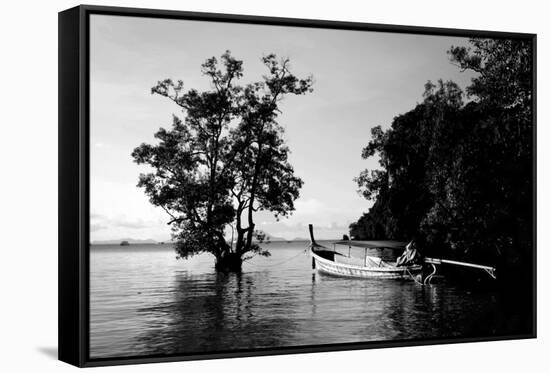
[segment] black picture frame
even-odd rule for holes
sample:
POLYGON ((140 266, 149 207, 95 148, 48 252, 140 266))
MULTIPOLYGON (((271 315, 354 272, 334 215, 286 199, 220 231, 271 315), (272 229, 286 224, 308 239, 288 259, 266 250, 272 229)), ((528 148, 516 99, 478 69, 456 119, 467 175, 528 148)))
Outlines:
POLYGON ((536 34, 376 24, 333 21, 236 15, 149 9, 81 5, 59 13, 59 101, 59 259, 59 360, 81 367, 176 361, 306 353, 391 347, 473 342, 513 339, 536 338, 536 34), (533 58, 532 82, 533 92, 533 186, 534 190, 533 211, 533 241, 535 249, 533 253, 533 328, 530 334, 498 337, 438 339, 429 339, 414 341, 385 341, 229 351, 224 352, 93 359, 89 357, 89 211, 89 59, 89 17, 93 14, 236 23, 382 32, 450 36, 524 39, 532 42, 533 58))

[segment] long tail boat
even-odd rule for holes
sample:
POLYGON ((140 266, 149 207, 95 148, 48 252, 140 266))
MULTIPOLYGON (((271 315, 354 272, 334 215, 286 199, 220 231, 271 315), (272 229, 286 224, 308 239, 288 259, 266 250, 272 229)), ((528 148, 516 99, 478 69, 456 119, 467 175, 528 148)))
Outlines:
POLYGON ((389 262, 380 257, 368 254, 371 249, 387 249, 404 251, 407 243, 394 241, 357 241, 345 240, 334 242, 334 246, 338 245, 348 247, 350 253, 352 247, 357 248, 361 248, 365 251, 362 258, 347 256, 336 251, 336 249, 331 249, 317 243, 314 238, 313 231, 313 227, 310 223, 309 230, 311 240, 310 249, 313 267, 324 273, 340 276, 362 278, 405 279, 409 279, 419 274, 422 270, 422 265, 418 264, 402 266, 397 266, 397 262, 389 262))
POLYGON ((429 284, 436 273, 438 265, 448 265, 472 268, 486 272, 492 279, 496 279, 496 271, 495 267, 452 260, 425 257, 421 260, 408 265, 398 265, 398 260, 389 260, 376 255, 370 255, 370 252, 388 249, 395 252, 394 258, 405 251, 407 243, 395 241, 368 241, 344 240, 333 242, 333 250, 317 243, 314 237, 312 223, 309 228, 311 242, 310 247, 313 268, 328 274, 345 277, 393 279, 411 279, 423 284, 429 284), (351 248, 363 248, 363 257, 351 256, 351 248), (336 251, 336 246, 348 248, 348 256, 336 251))

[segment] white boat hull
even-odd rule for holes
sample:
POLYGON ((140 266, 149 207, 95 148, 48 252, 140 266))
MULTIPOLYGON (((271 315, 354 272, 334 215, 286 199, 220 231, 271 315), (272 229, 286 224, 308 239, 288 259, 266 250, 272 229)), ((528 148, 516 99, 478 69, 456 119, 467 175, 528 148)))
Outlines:
POLYGON ((313 250, 310 250, 312 256, 315 262, 315 268, 321 272, 333 275, 345 277, 364 278, 397 279, 412 279, 412 276, 421 273, 422 266, 418 265, 399 267, 392 266, 388 267, 368 267, 350 264, 339 263, 323 258, 315 253, 313 250))

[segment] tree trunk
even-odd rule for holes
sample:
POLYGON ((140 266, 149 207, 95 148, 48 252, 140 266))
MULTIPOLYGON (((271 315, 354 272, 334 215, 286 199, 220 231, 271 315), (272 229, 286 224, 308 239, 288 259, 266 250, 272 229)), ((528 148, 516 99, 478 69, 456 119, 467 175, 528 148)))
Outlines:
POLYGON ((244 234, 247 230, 242 228, 241 216, 243 209, 243 203, 239 201, 239 203, 236 214, 236 225, 237 233, 236 248, 235 253, 242 255, 244 247, 244 234))
POLYGON ((227 252, 224 252, 223 254, 216 258, 215 269, 219 272, 235 272, 240 273, 242 270, 242 258, 239 254, 227 252))
MULTIPOLYGON (((253 212, 254 208, 255 196, 257 186, 259 171, 261 166, 260 161, 261 156, 262 152, 262 142, 258 142, 258 152, 255 167, 251 188, 249 203, 248 208, 248 230, 247 239, 245 249, 247 251, 251 249, 255 225, 253 221, 253 212)), ((263 125, 261 130, 263 132, 263 125)))

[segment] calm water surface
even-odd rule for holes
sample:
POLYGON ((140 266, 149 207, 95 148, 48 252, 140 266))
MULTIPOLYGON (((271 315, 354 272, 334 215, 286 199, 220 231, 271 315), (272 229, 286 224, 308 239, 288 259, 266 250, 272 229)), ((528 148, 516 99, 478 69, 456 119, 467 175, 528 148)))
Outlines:
POLYGON ((257 257, 244 264, 242 274, 217 274, 213 268, 213 256, 201 255, 186 261, 177 260, 171 245, 92 246, 90 252, 90 354, 93 358, 217 351, 371 341, 503 335, 515 332, 521 322, 519 314, 505 313, 501 298, 495 291, 464 289, 443 283, 424 288, 411 281, 353 279, 338 278, 317 273, 311 269, 311 259, 304 251, 307 242, 267 244, 272 254, 270 258, 257 257))

